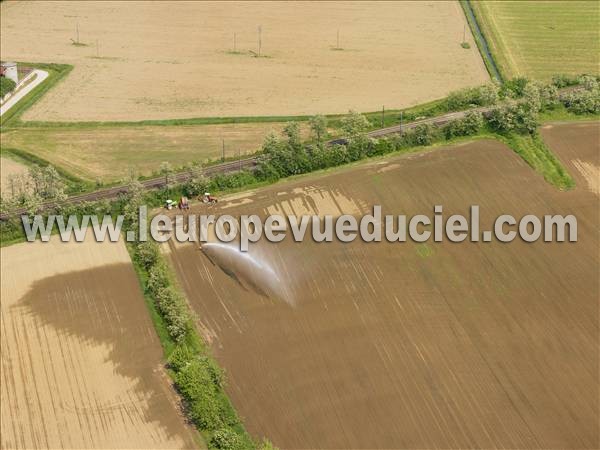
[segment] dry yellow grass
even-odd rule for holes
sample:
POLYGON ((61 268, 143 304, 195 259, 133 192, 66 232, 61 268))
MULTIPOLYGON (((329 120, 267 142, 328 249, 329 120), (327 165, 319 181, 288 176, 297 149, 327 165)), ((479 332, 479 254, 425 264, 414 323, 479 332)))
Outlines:
POLYGON ((55 238, 49 243, 19 244, 1 249, 1 345, 1 388, 0 392, 1 448, 190 448, 194 445, 193 431, 184 421, 161 365, 162 351, 146 309, 128 254, 123 244, 86 242, 63 244, 55 238))
POLYGON ((1 8, 2 20, 1 51, 4 59, 71 63, 76 67, 71 74, 24 115, 25 120, 79 121, 157 119, 217 116, 340 113, 351 108, 364 111, 403 107, 442 97, 452 90, 486 81, 488 76, 470 35, 471 49, 461 49, 464 17, 457 2, 179 2, 167 4, 163 2, 71 2, 3 2, 1 8), (251 51, 257 52, 258 26, 262 29, 262 58, 252 57, 251 51), (72 45, 78 23, 83 46, 72 45), (334 50, 339 28, 341 50, 334 50), (234 33, 239 54, 232 54, 234 33))
POLYGON ((0 160, 0 191, 2 194, 4 196, 10 193, 10 185, 9 180, 12 175, 18 175, 23 174, 27 172, 27 167, 23 164, 19 163, 8 158, 2 157, 0 160))
MULTIPOLYGON (((182 166, 195 161, 203 162, 209 159, 219 159, 222 154, 222 142, 225 141, 225 156, 229 158, 255 152, 260 149, 266 135, 271 132, 280 133, 285 124, 279 123, 251 123, 241 124, 182 126, 168 126, 65 128, 24 128, 2 133, 1 138, 2 147, 13 147, 33 154, 80 177, 93 181, 98 179, 109 182, 123 179, 128 176, 130 168, 134 168, 140 175, 149 175, 160 168, 161 162, 167 161, 175 167, 182 166)), ((305 137, 308 133, 308 126, 302 125, 302 132, 305 137)))

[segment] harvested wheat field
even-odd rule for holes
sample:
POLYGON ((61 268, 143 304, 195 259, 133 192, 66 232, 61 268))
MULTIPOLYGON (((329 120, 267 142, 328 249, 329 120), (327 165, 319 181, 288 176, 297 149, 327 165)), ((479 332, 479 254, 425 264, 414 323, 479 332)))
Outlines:
POLYGON ((185 422, 161 364, 162 351, 142 297, 137 279, 123 244, 99 244, 92 241, 64 244, 53 238, 50 243, 25 243, 1 249, 1 415, 1 449, 62 448, 137 448, 144 449, 189 448, 196 445, 192 429, 185 422))
POLYGON ((24 164, 20 163, 8 158, 2 157, 0 160, 0 191, 2 194, 2 196, 9 196, 11 191, 10 186, 10 177, 19 175, 26 174, 28 169, 24 164))
POLYGON ((73 72, 24 115, 24 120, 66 121, 131 120, 226 116, 265 116, 347 112, 350 108, 365 111, 403 107, 442 97, 452 90, 485 82, 488 76, 471 36, 467 35, 471 49, 460 48, 465 20, 458 2, 174 2, 80 2, 3 2, 1 7, 2 23, 1 50, 4 60, 49 61, 74 64, 73 72), (258 30, 261 26, 261 50, 258 58, 258 30), (73 45, 77 40, 77 25, 79 29, 79 45, 73 45))
MULTIPOLYGON (((162 162, 167 161, 174 167, 184 166, 194 161, 199 162, 221 158, 224 142, 226 159, 258 151, 261 147, 265 137, 270 133, 279 134, 283 128, 284 123, 250 123, 240 124, 188 126, 157 126, 66 128, 26 128, 2 133, 1 140, 2 146, 16 148, 35 155, 82 178, 93 181, 98 180, 109 182, 126 179, 133 167, 140 175, 147 176, 159 171, 162 162)), ((307 135, 307 127, 302 125, 303 136, 307 135)))
MULTIPOLYGON (((273 213, 364 214, 375 204, 381 204, 384 214, 431 214, 435 204, 443 205, 445 217, 455 213, 467 214, 470 204, 480 204, 482 230, 487 230, 499 214, 575 214, 579 221, 578 243, 431 243, 315 243, 309 240, 295 245, 289 236, 280 245, 261 242, 250 248, 249 259, 222 253, 213 245, 200 250, 192 244, 170 244, 170 257, 219 363, 228 371, 228 392, 249 431, 256 436, 265 435, 282 448, 597 448, 599 444, 599 312, 598 197, 583 187, 563 193, 549 185, 508 148, 494 141, 480 141, 424 153, 381 160, 224 199, 210 213, 261 214, 273 213)), ((598 124, 579 128, 567 152, 560 151, 561 158, 595 163, 588 158, 598 151, 598 124)))

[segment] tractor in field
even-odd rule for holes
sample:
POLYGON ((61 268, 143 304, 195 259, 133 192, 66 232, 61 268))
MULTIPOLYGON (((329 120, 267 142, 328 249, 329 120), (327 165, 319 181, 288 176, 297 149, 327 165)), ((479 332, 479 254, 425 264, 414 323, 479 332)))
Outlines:
POLYGON ((213 205, 217 203, 218 202, 217 198, 212 196, 210 193, 206 192, 205 192, 203 196, 201 198, 202 203, 210 205, 213 205))
POLYGON ((179 209, 182 210, 188 210, 190 207, 188 198, 184 196, 182 196, 179 201, 178 206, 179 209))

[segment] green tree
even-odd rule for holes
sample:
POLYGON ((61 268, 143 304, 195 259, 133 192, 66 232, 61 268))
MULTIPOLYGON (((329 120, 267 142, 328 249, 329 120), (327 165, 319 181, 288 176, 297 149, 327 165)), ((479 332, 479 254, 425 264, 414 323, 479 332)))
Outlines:
POLYGON ((4 77, 0 77, 0 97, 3 97, 10 92, 12 92, 16 86, 16 83, 12 80, 8 78, 4 77))
POLYGON ((355 111, 350 110, 348 114, 341 119, 341 128, 348 138, 353 139, 365 133, 368 128, 369 128, 370 124, 365 116, 355 111))
POLYGON ((309 124, 311 131, 312 135, 316 142, 320 145, 327 133, 327 118, 322 115, 317 115, 309 118, 309 124))

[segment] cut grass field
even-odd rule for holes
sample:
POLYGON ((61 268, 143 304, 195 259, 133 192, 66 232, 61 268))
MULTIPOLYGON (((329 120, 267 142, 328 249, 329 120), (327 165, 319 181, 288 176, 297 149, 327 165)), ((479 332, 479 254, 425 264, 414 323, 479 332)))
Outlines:
POLYGON ((174 168, 195 162, 204 162, 208 159, 214 160, 221 157, 223 139, 225 143, 225 157, 229 158, 255 152, 260 149, 266 135, 271 132, 280 133, 284 123, 243 123, 229 125, 98 127, 35 128, 10 129, 0 135, 2 148, 14 148, 32 154, 85 180, 109 183, 124 179, 128 176, 130 168, 134 168, 140 176, 148 176, 159 170, 162 162, 167 160, 174 168))
POLYGON ((526 76, 537 79, 548 80, 555 74, 562 73, 573 75, 584 73, 600 74, 600 1, 472 1, 471 3, 494 58, 504 77, 526 76))

